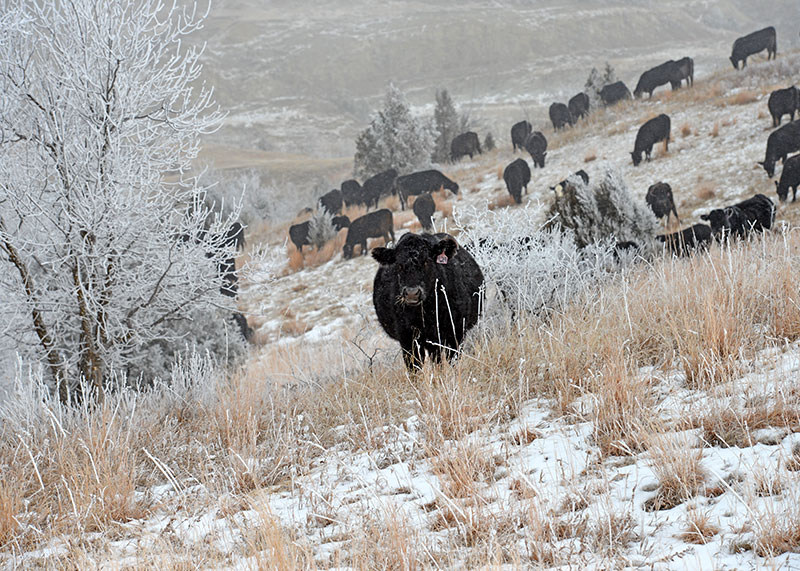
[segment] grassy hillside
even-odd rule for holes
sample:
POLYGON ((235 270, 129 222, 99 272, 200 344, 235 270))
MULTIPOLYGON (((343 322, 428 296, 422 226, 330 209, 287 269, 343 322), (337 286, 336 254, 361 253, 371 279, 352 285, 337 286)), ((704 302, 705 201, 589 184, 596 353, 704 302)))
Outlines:
MULTIPOLYGON (((779 207, 777 228, 765 236, 686 259, 659 257, 610 276, 601 286, 579 290, 565 306, 545 319, 531 314, 508 320, 495 296, 457 363, 426 367, 415 378, 406 375, 397 345, 380 332, 369 301, 375 263, 367 257, 344 262, 335 247, 298 257, 284 246, 286 224, 250 228, 249 249, 269 252, 277 265, 252 269, 241 300, 260 343, 240 370, 222 371, 197 356, 177 366, 165 383, 142 395, 122 390, 110 393, 99 407, 71 410, 44 396, 35 372, 21 374, 17 396, 3 406, 0 445, 0 560, 10 568, 232 569, 623 568, 796 568, 800 523, 800 396, 795 385, 800 363, 800 277, 797 203, 779 207)), ((656 179, 672 184, 684 226, 709 209, 761 191, 774 198, 774 185, 758 166, 770 128, 765 99, 771 87, 786 84, 800 69, 797 52, 770 62, 753 62, 746 72, 725 71, 697 78, 696 87, 597 112, 587 122, 550 138, 547 169, 535 170, 526 205, 509 206, 500 173, 513 156, 508 146, 445 169, 463 188, 458 197, 438 196, 437 225, 458 231, 458 215, 471 209, 501 214, 528 211, 536 222, 552 198, 549 186, 582 167, 595 179, 607 168, 619 173, 638 200, 656 179), (631 167, 629 154, 639 124, 660 111, 673 117, 673 143, 640 167, 631 167)), ((398 231, 415 227, 410 215, 396 212, 398 231)))

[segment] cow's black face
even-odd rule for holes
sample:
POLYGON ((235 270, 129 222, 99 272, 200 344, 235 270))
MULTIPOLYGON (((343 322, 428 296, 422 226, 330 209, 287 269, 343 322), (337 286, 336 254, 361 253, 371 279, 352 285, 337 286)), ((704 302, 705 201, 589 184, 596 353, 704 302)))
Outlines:
POLYGON ((759 162, 758 164, 762 166, 765 170, 768 176, 771 178, 774 176, 775 168, 775 162, 773 161, 765 161, 763 162, 759 162))
POLYGON ((731 56, 729 59, 731 62, 734 68, 738 70, 738 61, 736 60, 731 56))
POLYGON ((723 232, 730 229, 730 221, 727 207, 726 209, 717 209, 713 210, 707 214, 701 215, 701 219, 708 221, 711 227, 712 232, 716 237, 723 232))
POLYGON ((783 189, 781 189, 781 188, 778 181, 775 181, 777 192, 780 202, 784 202, 787 201, 789 188, 787 187, 783 189))
POLYGON ((631 152, 631 154, 633 162, 633 166, 637 166, 640 164, 641 160, 641 153, 637 152, 631 152))
POLYGON ((410 237, 400 243, 398 248, 393 249, 385 248, 376 248, 372 254, 375 259, 384 266, 390 267, 392 274, 397 281, 398 301, 403 304, 411 306, 417 306, 423 303, 434 291, 437 275, 436 264, 447 264, 449 260, 454 254, 458 246, 452 238, 445 238, 434 244, 416 236, 410 237))

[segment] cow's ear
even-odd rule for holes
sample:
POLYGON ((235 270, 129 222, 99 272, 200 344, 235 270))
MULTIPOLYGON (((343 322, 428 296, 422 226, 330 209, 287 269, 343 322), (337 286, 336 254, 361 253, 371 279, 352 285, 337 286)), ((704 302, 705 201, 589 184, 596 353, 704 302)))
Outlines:
POLYGON ((371 255, 377 261, 382 265, 390 265, 394 263, 396 259, 396 255, 394 249, 387 248, 383 247, 373 248, 371 255))
MULTIPOLYGON (((443 238, 436 244, 432 248, 432 256, 438 260, 447 260, 453 257, 458 249, 458 244, 454 238, 450 236, 443 238), (445 256, 442 258, 439 256, 445 256)), ((446 261, 442 261, 441 263, 446 263, 446 261)))
POLYGON ((709 214, 703 214, 699 217, 703 220, 707 220, 706 221, 710 220, 710 218, 709 214))

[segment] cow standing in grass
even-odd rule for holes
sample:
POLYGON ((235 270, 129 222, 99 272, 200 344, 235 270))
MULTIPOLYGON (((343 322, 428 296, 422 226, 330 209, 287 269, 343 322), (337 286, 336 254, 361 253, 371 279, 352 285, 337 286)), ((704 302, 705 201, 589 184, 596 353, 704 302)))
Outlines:
POLYGON ((605 106, 612 106, 621 101, 626 100, 630 100, 632 96, 630 91, 622 81, 619 81, 612 84, 606 85, 601 89, 599 94, 602 101, 605 106))
POLYGON ((650 186, 646 194, 646 201, 657 219, 667 218, 667 224, 669 224, 669 216, 673 213, 680 224, 680 219, 676 209, 672 190, 669 184, 663 182, 659 182, 650 186))
POLYGON ((549 107, 549 116, 555 131, 565 128, 573 125, 573 119, 570 113, 568 106, 562 103, 556 102, 549 107))
POLYGON ((774 131, 769 135, 766 148, 765 160, 759 163, 765 170, 771 179, 775 173, 775 165, 778 160, 785 161, 787 156, 791 153, 800 150, 800 120, 797 120, 783 126, 774 131))
POLYGON ((391 194, 394 186, 394 182, 398 175, 397 170, 392 168, 381 172, 365 180, 362 189, 363 197, 368 207, 373 206, 377 208, 380 198, 391 194))
POLYGON ((431 194, 425 193, 418 196, 413 203, 412 209, 420 223, 424 231, 429 232, 433 229, 433 216, 436 209, 435 202, 431 194))
POLYGON ((667 251, 677 256, 685 256, 699 249, 707 247, 710 243, 712 238, 712 231, 710 225, 699 223, 680 231, 665 235, 660 235, 656 236, 657 240, 663 243, 667 251))
POLYGON ((772 91, 768 100, 768 108, 772 119, 773 127, 777 127, 780 125, 783 115, 790 114, 790 121, 795 121, 795 114, 800 108, 800 91, 796 86, 791 86, 787 88, 772 91))
POLYGON ((652 149, 653 145, 661 141, 665 141, 665 149, 668 150, 668 145, 670 138, 670 133, 671 125, 670 118, 665 114, 661 114, 656 117, 649 120, 640 127, 636 135, 634 150, 631 154, 634 166, 638 166, 641 161, 641 156, 644 152, 647 161, 650 161, 652 149))
POLYGON ((796 200, 797 189, 800 184, 800 154, 791 157, 786 160, 781 174, 780 181, 775 181, 778 197, 781 202, 786 202, 790 188, 793 196, 792 203, 796 200))
POLYGON ((588 116, 590 109, 590 101, 589 96, 582 91, 571 98, 568 103, 568 108, 569 112, 572 117, 574 122, 583 117, 588 116))
POLYGON ((442 353, 449 360, 455 357, 467 331, 476 324, 482 307, 483 274, 472 256, 458 245, 453 237, 445 233, 419 235, 411 233, 402 236, 394 248, 375 248, 371 256, 380 264, 373 283, 373 302, 379 323, 387 334, 400 343, 405 364, 410 373, 420 369, 427 354, 436 362, 441 361, 442 353))
POLYGON ((511 138, 514 152, 518 149, 524 149, 525 142, 532 131, 532 125, 527 121, 521 121, 514 124, 511 129, 511 138))
POLYGON ((713 235, 717 238, 724 239, 730 236, 744 238, 752 231, 761 231, 771 228, 775 217, 775 206, 771 199, 762 194, 757 194, 750 198, 731 206, 720 209, 715 209, 706 214, 701 215, 701 219, 705 220, 710 223, 713 235))
POLYGON ((391 211, 387 209, 382 209, 366 214, 354 220, 350 224, 345 243, 343 247, 343 258, 348 259, 353 257, 355 246, 360 245, 362 255, 367 255, 367 238, 374 238, 383 237, 386 243, 394 242, 395 238, 393 227, 393 216, 391 211))
POLYGON ((525 148, 529 153, 533 159, 534 167, 539 167, 544 168, 545 164, 547 144, 547 141, 544 135, 540 131, 535 131, 530 134, 525 143, 525 148))
POLYGON ((517 204, 521 204, 522 189, 527 193, 527 186, 531 178, 531 174, 530 167, 524 159, 518 158, 504 168, 503 178, 509 193, 513 198, 517 204))
POLYGON ((445 188, 457 195, 460 186, 437 170, 426 170, 398 177, 395 181, 395 189, 401 202, 401 209, 405 209, 407 200, 409 196, 417 196, 421 194, 435 192, 441 188, 445 188))
POLYGON ((458 135, 451 141, 451 161, 455 162, 464 156, 468 155, 471 160, 475 154, 481 154, 482 151, 477 133, 470 131, 458 135))
POLYGON ((747 66, 747 57, 762 51, 766 49, 768 60, 776 57, 777 49, 776 32, 774 27, 771 26, 736 39, 733 45, 730 60, 734 68, 738 70, 740 60, 742 63, 742 70, 747 66))

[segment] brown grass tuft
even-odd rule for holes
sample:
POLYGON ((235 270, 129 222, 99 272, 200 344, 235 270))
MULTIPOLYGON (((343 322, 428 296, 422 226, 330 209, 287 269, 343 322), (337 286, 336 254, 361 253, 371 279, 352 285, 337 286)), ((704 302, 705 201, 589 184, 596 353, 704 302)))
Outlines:
POLYGON ((718 137, 720 128, 720 126, 719 122, 715 122, 710 134, 711 137, 714 138, 718 137))
POLYGON ((587 163, 591 162, 597 159, 597 153, 596 149, 592 149, 585 155, 584 160, 584 162, 587 163))
POLYGON ((700 510, 696 508, 691 508, 687 511, 685 525, 685 531, 679 535, 680 539, 688 543, 705 545, 713 537, 718 534, 720 530, 718 525, 713 522, 709 513, 700 510))
POLYGON ((691 127, 688 122, 685 122, 680 128, 680 132, 682 137, 686 138, 692 134, 692 130, 691 127))
POLYGON ((490 210, 512 206, 516 204, 513 197, 509 194, 506 193, 497 197, 489 203, 488 208, 490 210))
POLYGON ((691 498, 701 492, 707 476, 702 464, 702 449, 691 450, 691 443, 673 436, 655 435, 648 438, 648 449, 652 457, 652 468, 659 481, 659 485, 656 495, 645 502, 643 508, 648 511, 670 509, 691 498))
POLYGON ((711 200, 716 197, 716 192, 713 186, 709 183, 704 183, 699 186, 695 191, 695 197, 703 201, 707 201, 711 200))
POLYGON ((293 244, 289 244, 288 249, 288 263, 287 267, 290 272, 296 272, 304 267, 304 258, 302 253, 296 249, 296 248, 293 244))
POLYGON ((400 210, 400 201, 398 195, 389 195, 383 199, 383 207, 391 210, 396 211, 400 210))

